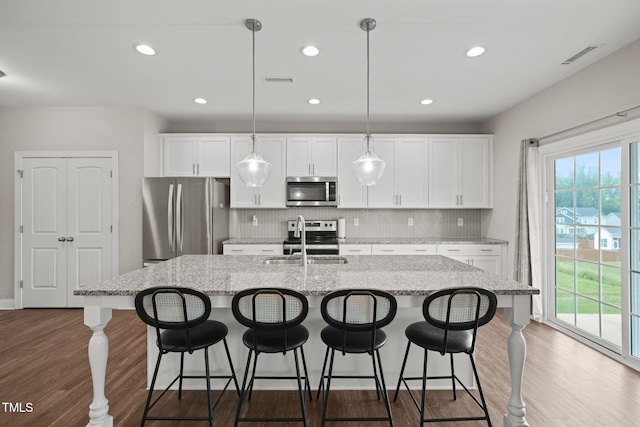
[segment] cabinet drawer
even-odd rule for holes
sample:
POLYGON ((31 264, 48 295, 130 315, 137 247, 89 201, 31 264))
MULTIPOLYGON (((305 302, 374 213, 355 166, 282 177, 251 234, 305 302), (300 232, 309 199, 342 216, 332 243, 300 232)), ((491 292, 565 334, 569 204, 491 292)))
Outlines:
POLYGON ((454 256, 461 256, 501 255, 501 245, 497 244, 482 244, 478 245, 474 244, 439 244, 437 247, 437 255, 454 256))
POLYGON ((340 244, 339 249, 339 255, 371 255, 371 245, 361 244, 340 244))
POLYGON ((244 244, 227 244, 223 246, 223 254, 226 255, 283 255, 283 246, 275 244, 273 245, 266 245, 244 244))
POLYGON ((435 255, 437 252, 437 246, 434 244, 373 244, 371 251, 372 255, 435 255))

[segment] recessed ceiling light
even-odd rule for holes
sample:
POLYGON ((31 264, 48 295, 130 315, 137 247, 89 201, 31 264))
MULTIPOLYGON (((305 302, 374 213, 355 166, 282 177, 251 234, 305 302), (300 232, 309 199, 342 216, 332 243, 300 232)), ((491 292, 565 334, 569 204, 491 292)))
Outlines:
POLYGON ((313 98, 306 101, 310 104, 315 105, 320 104, 321 101, 319 99, 313 98))
POLYGON ((434 101, 431 99, 424 99, 420 101, 420 104, 425 105, 429 105, 433 103, 434 101))
POLYGON ((304 46, 300 49, 303 55, 311 57, 316 56, 319 54, 319 50, 316 46, 308 45, 309 46, 304 46))
POLYGON ((481 46, 471 47, 466 53, 466 56, 469 57, 476 57, 481 55, 485 52, 485 48, 481 46))
POLYGON ((156 52, 151 46, 143 44, 136 44, 133 46, 136 51, 144 55, 151 56, 155 55, 157 53, 156 52))
POLYGON ((207 102, 207 100, 203 98, 195 98, 194 101, 195 103, 202 104, 206 104, 207 102))

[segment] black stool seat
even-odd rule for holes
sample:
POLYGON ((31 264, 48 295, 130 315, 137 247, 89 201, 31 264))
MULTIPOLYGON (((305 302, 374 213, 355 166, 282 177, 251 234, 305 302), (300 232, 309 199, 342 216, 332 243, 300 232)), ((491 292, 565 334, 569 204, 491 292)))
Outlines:
POLYGON ((298 325, 285 330, 286 339, 283 340, 283 330, 270 330, 260 331, 256 334, 253 329, 247 330, 243 335, 243 341, 244 345, 258 352, 271 353, 283 352, 283 342, 286 343, 284 350, 287 351, 295 349, 302 346, 308 339, 309 335, 307 328, 302 325, 298 325), (254 347, 254 335, 257 339, 254 347))
POLYGON ((226 336, 228 332, 227 326, 220 322, 212 320, 206 320, 203 324, 190 328, 188 338, 186 330, 167 330, 161 333, 161 344, 157 343, 164 351, 171 352, 185 352, 192 351, 208 347, 222 341, 226 336), (191 351, 189 348, 189 338, 190 340, 190 345, 191 351))
POLYGON ((375 341, 372 346, 372 332, 362 332, 348 331, 344 332, 346 340, 343 342, 343 330, 328 326, 321 331, 321 340, 329 347, 341 351, 343 350, 343 343, 345 353, 367 353, 373 350, 378 349, 384 345, 386 341, 386 334, 381 330, 376 330, 375 341))
POLYGON ((467 330, 452 330, 448 331, 448 338, 445 342, 445 330, 437 327, 425 321, 410 324, 405 330, 405 334, 411 342, 423 348, 441 353, 463 353, 461 352, 470 353, 473 349, 473 331, 467 330))

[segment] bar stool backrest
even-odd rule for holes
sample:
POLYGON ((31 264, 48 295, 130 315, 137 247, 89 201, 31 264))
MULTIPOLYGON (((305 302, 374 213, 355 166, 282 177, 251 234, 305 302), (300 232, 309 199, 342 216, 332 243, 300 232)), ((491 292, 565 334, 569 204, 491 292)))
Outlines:
POLYGON ((190 340, 189 329, 204 323, 209 317, 211 310, 211 303, 209 297, 203 293, 194 289, 178 287, 155 287, 146 289, 137 294, 135 298, 136 311, 141 320, 151 326, 155 327, 158 341, 159 348, 162 349, 161 330, 175 330, 182 329, 186 330, 187 344, 190 353, 192 352, 190 340))
POLYGON ((426 321, 434 326, 445 330, 444 339, 445 343, 443 355, 446 350, 448 331, 455 330, 473 330, 473 343, 470 350, 474 349, 477 328, 489 322, 495 314, 497 306, 497 296, 492 292, 482 288, 467 287, 465 288, 453 288, 441 290, 433 293, 426 297, 423 304, 423 314, 426 321))
MULTIPOLYGON (((283 354, 286 347, 286 330, 301 324, 308 315, 308 300, 304 295, 291 289, 279 288, 254 288, 244 290, 233 296, 232 303, 232 313, 239 323, 255 331, 254 338, 257 339, 258 331, 282 331, 283 354)), ((257 343, 253 349, 256 350, 257 343)))
POLYGON ((397 310, 397 302, 394 296, 384 291, 371 289, 345 289, 326 295, 321 302, 321 315, 327 324, 343 331, 343 354, 346 343, 347 332, 365 332, 370 331, 372 335, 372 346, 375 341, 375 334, 377 330, 391 323, 395 317, 397 310))

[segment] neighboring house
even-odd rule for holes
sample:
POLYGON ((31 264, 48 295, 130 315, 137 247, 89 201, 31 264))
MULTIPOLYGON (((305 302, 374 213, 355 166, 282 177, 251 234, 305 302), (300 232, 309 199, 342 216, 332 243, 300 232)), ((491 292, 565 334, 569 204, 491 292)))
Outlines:
POLYGON ((621 224, 621 213, 619 212, 614 212, 610 213, 606 216, 603 224, 605 225, 616 226, 620 226, 621 224))
MULTIPOLYGON (((606 217, 600 214, 599 210, 592 207, 582 207, 574 208, 562 207, 556 209, 556 233, 559 235, 574 235, 574 226, 576 235, 584 235, 591 234, 597 231, 598 224, 607 224, 605 221, 606 217), (590 227, 586 225, 592 225, 590 227)), ((617 225, 620 224, 619 219, 617 225)))
POLYGON ((594 249, 611 250, 616 250, 616 251, 620 248, 621 232, 621 228, 603 227, 596 231, 593 235, 593 239, 594 249))

